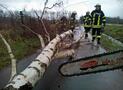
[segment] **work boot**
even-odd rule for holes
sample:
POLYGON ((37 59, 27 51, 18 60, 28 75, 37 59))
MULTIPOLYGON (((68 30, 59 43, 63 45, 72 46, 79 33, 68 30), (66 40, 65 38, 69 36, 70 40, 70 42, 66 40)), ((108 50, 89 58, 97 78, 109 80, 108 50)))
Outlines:
POLYGON ((96 43, 99 45, 102 43, 98 42, 96 43))
POLYGON ((93 37, 92 40, 93 43, 95 41, 95 37, 93 37))
POLYGON ((94 41, 96 40, 92 39, 92 43, 94 43, 94 41))
POLYGON ((88 34, 86 32, 85 37, 86 40, 88 38, 88 34))
POLYGON ((99 42, 101 41, 97 41, 97 48, 99 48, 101 43, 99 42))
POLYGON ((100 45, 101 44, 100 39, 100 37, 97 41, 97 44, 100 45))

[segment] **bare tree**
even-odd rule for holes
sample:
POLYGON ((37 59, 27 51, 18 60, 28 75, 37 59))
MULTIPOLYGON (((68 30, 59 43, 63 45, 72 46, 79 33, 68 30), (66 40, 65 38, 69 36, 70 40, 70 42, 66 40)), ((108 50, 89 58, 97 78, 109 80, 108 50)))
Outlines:
MULTIPOLYGON (((57 37, 55 38, 45 47, 45 44, 43 39, 41 35, 37 33, 23 23, 21 23, 21 26, 25 28, 25 30, 31 31, 34 34, 40 39, 41 44, 42 48, 44 48, 42 52, 28 67, 22 72, 18 75, 14 77, 7 86, 7 88, 16 88, 18 89, 26 85, 31 85, 33 87, 37 81, 41 78, 44 73, 46 69, 49 65, 50 63, 53 59, 54 58, 59 58, 73 55, 74 53, 74 49, 71 49, 66 51, 55 53, 57 52, 55 52, 58 47, 57 46, 65 37, 72 34, 72 31, 64 32, 63 34, 55 36, 57 37), (13 82, 15 82, 15 85, 12 84, 14 83, 10 83, 13 82)), ((42 18, 40 18, 36 11, 34 11, 36 15, 38 18, 38 19, 43 26, 44 30, 47 35, 48 41, 50 41, 50 36, 48 32, 47 31, 45 24, 43 22, 42 18)), ((48 2, 48 0, 46 0, 45 5, 45 9, 51 9, 57 5, 59 5, 58 3, 54 4, 52 5, 54 6, 48 7, 50 8, 46 7, 46 6, 48 2)), ((12 61, 12 66, 16 66, 16 62, 13 60, 14 61, 10 60, 12 61)), ((5 7, 2 8, 4 8, 10 12, 10 14, 13 14, 13 12, 12 12, 5 7)), ((60 46, 59 48, 61 48, 60 46)), ((44 11, 45 13, 45 10, 44 11)), ((43 15, 42 16, 43 18, 43 15)), ((1 37, 2 39, 2 36, 1 37)))
POLYGON ((34 11, 37 17, 38 17, 38 21, 40 21, 43 26, 43 27, 45 31, 47 39, 48 37, 48 42, 50 42, 50 36, 43 21, 42 18, 43 20, 43 16, 45 12, 47 9, 51 9, 55 7, 55 6, 59 6, 60 7, 63 3, 63 1, 62 1, 58 3, 53 4, 51 7, 47 7, 48 1, 49 0, 46 0, 44 4, 44 7, 40 18, 36 11, 34 11))
POLYGON ((48 42, 50 42, 50 36, 48 32, 44 23, 42 19, 40 21, 40 18, 37 12, 34 10, 34 12, 38 18, 38 21, 40 25, 43 25, 44 30, 46 34, 45 36, 48 38, 48 42))
MULTIPOLYGON (((6 46, 11 59, 11 63, 12 67, 11 71, 12 75, 11 73, 11 78, 15 75, 17 71, 16 70, 17 66, 16 68, 16 59, 14 58, 14 54, 13 54, 10 46, 2 35, 1 33, 0 36, 4 42, 6 46)), ((42 48, 46 47, 45 46, 44 40, 43 39, 41 35, 37 33, 36 33, 28 27, 26 25, 22 24, 23 27, 28 28, 26 29, 30 31, 34 34, 37 35, 38 39, 39 38, 41 45, 42 48)), ((10 15, 14 16, 14 13, 12 11, 0 4, 0 8, 1 7, 5 9, 9 12, 10 15)))

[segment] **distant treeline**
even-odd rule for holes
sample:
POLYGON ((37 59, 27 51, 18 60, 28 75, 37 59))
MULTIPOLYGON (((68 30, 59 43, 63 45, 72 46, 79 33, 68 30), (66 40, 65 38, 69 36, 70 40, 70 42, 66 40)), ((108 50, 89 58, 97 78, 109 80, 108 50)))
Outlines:
POLYGON ((116 24, 123 24, 123 19, 119 18, 121 17, 117 17, 111 18, 113 17, 107 17, 106 20, 107 23, 116 24))

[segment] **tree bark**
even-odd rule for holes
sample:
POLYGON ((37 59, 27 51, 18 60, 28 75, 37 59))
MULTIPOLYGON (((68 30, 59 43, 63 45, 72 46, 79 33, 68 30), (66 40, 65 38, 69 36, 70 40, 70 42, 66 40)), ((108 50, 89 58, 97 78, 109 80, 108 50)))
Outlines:
POLYGON ((39 80, 40 80, 46 70, 46 69, 49 65, 52 60, 53 56, 54 57, 56 49, 56 45, 67 36, 73 33, 72 32, 71 30, 68 31, 63 33, 63 34, 55 36, 57 37, 53 39, 44 49, 37 57, 26 69, 16 76, 14 77, 13 78, 6 87, 5 90, 17 90, 15 89, 20 90, 32 90, 32 89, 37 82, 39 80))

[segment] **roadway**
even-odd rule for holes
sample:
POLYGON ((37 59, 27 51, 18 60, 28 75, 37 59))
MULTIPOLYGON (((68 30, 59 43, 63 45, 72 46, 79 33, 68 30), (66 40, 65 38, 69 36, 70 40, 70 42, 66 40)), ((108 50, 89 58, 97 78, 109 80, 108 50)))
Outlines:
MULTIPOLYGON (((53 61, 48 68, 42 79, 38 82, 36 86, 33 90, 123 90, 123 71, 119 70, 114 71, 110 71, 101 73, 87 75, 72 77, 66 77, 68 78, 61 76, 58 72, 58 68, 62 63, 67 61, 68 59, 67 58, 63 59, 53 60, 53 61)), ((81 46, 76 51, 76 57, 74 58, 80 58, 97 54, 101 53, 106 52, 102 47, 96 48, 98 47, 92 47, 92 45, 86 40, 82 39, 81 42, 81 46)), ((9 80, 10 74, 10 66, 7 67, 0 71, 0 89, 6 85, 9 80)), ((18 61, 17 67, 18 65, 18 72, 22 71, 25 67, 29 65, 34 58, 40 53, 38 51, 37 53, 31 56, 27 57, 19 62, 18 61)))

